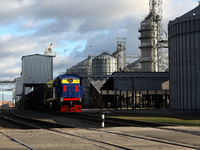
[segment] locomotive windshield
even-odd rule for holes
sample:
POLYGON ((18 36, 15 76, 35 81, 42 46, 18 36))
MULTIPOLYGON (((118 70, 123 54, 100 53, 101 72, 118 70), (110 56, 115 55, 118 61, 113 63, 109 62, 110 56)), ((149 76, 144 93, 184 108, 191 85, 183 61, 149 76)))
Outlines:
POLYGON ((66 78, 62 79, 62 84, 80 84, 80 79, 74 78, 66 78))

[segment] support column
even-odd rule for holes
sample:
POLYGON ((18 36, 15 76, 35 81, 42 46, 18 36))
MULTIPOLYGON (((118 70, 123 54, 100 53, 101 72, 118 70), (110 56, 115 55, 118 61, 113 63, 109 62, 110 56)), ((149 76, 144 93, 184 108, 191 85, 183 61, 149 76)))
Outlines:
POLYGON ((109 110, 108 105, 108 91, 109 93, 108 88, 108 83, 107 86, 107 103, 106 101, 107 106, 107 110, 109 110))
MULTIPOLYGON (((132 78, 132 110, 135 109, 135 104, 134 91, 134 78, 132 78)), ((136 94, 135 95, 136 97, 136 94)))
POLYGON ((127 94, 126 98, 127 110, 128 108, 128 91, 127 89, 127 94))
POLYGON ((116 90, 115 88, 115 94, 114 99, 115 107, 115 111, 117 108, 117 101, 116 94, 116 90))
POLYGON ((101 107, 100 105, 100 110, 102 110, 102 89, 101 92, 100 99, 101 107))
POLYGON ((120 91, 120 103, 119 101, 120 105, 120 110, 122 108, 121 99, 121 89, 120 91))
MULTIPOLYGON (((150 100, 148 92, 148 89, 147 91, 147 103, 150 104, 150 100)), ((147 105, 147 110, 149 106, 150 105, 147 105)))
POLYGON ((165 90, 165 99, 166 103, 165 107, 167 110, 167 90, 165 90))
POLYGON ((139 89, 139 105, 141 110, 141 102, 140 93, 141 93, 139 89))
POLYGON ((135 94, 134 105, 135 110, 136 108, 136 103, 137 95, 136 97, 137 91, 138 90, 135 90, 135 94))
POLYGON ((25 110, 25 84, 23 84, 23 90, 22 94, 21 107, 22 110, 25 110))
POLYGON ((156 91, 156 102, 155 100, 156 105, 156 109, 158 109, 158 100, 157 89, 156 91))
POLYGON ((91 108, 91 101, 92 97, 91 94, 92 96, 91 84, 90 82, 90 94, 89 98, 90 102, 90 110, 91 108))

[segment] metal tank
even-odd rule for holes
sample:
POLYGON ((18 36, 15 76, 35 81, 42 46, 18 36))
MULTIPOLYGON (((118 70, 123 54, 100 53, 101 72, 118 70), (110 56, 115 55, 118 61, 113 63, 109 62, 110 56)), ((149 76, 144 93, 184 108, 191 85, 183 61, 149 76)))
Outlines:
POLYGON ((127 64, 127 69, 128 71, 137 72, 141 72, 142 67, 140 61, 140 59, 139 59, 134 62, 128 65, 127 64))
POLYGON ((140 62, 142 66, 142 70, 140 71, 147 72, 151 72, 155 71, 153 69, 153 26, 151 20, 151 15, 149 15, 149 16, 145 18, 145 20, 141 22, 141 26, 139 30, 139 31, 141 34, 141 36, 139 38, 141 42, 141 45, 139 47, 141 50, 141 57, 140 62))
POLYGON ((170 21, 168 25, 169 43, 169 62, 170 84, 170 108, 177 110, 200 110, 200 6, 197 6, 196 8, 181 16, 172 21, 170 21))
POLYGON ((67 68, 67 73, 71 74, 82 75, 91 75, 92 65, 92 58, 88 58, 86 59, 72 67, 68 69, 67 68))
POLYGON ((96 57, 92 60, 92 74, 95 75, 111 75, 112 73, 117 71, 117 59, 109 54, 105 52, 100 55, 96 57))

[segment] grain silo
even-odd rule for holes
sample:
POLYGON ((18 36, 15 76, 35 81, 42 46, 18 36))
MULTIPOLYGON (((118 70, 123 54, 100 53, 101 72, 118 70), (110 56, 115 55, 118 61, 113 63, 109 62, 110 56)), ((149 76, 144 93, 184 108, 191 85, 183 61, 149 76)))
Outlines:
POLYGON ((137 72, 141 72, 142 67, 140 61, 140 59, 139 59, 134 62, 128 65, 127 64, 127 69, 128 71, 137 72))
POLYGON ((88 58, 84 60, 72 67, 68 69, 67 68, 67 73, 71 74, 82 75, 91 75, 92 65, 92 58, 88 57, 90 58, 88 58))
POLYGON ((159 43, 162 41, 162 31, 161 33, 162 27, 162 7, 161 9, 162 4, 162 0, 150 0, 149 3, 149 13, 140 24, 139 33, 140 31, 141 35, 139 38, 141 42, 141 44, 139 47, 141 50, 141 57, 140 62, 142 66, 141 72, 162 72, 163 70, 162 68, 161 70, 162 62, 161 58, 162 54, 161 47, 159 43))
POLYGON ((153 38, 154 40, 153 33, 153 26, 151 22, 152 14, 148 14, 150 15, 146 17, 144 21, 142 21, 141 25, 141 29, 140 27, 139 31, 141 34, 142 35, 138 38, 141 40, 140 50, 141 48, 141 57, 140 62, 142 66, 142 71, 148 72, 152 72, 154 71, 153 66, 153 47, 154 49, 153 44, 153 38))
POLYGON ((117 59, 114 57, 105 52, 100 55, 96 57, 92 60, 92 74, 95 75, 111 75, 112 73, 117 71, 117 59))
POLYGON ((178 110, 200 110, 200 71, 200 5, 195 8, 187 13, 179 17, 174 20, 169 22, 168 26, 169 42, 169 61, 170 83, 170 108, 178 110))

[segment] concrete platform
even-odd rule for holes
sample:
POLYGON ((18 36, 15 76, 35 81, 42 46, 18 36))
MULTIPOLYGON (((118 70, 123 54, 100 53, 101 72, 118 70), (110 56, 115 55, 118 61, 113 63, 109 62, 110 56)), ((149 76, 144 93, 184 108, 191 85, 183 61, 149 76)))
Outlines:
POLYGON ((0 150, 28 150, 28 148, 24 146, 10 138, 7 137, 1 133, 0 134, 0 150))
MULTIPOLYGON (((166 150, 170 149, 175 150, 189 150, 190 148, 175 146, 177 145, 172 145, 138 138, 134 138, 112 134, 109 132, 114 132, 136 136, 158 139, 166 141, 179 143, 197 147, 200 149, 200 134, 197 135, 174 131, 160 129, 158 128, 151 128, 145 127, 147 128, 137 127, 117 127, 113 128, 107 128, 99 129, 99 131, 81 129, 61 128, 53 129, 60 132, 56 134, 46 130, 39 129, 23 130, 19 129, 15 130, 0 130, 0 150, 24 150, 28 148, 12 140, 13 138, 24 143, 34 149, 54 149, 65 150, 70 149, 77 150, 81 149, 86 150, 117 149, 110 146, 100 145, 86 140, 71 136, 71 134, 79 136, 86 137, 90 139, 94 139, 100 141, 117 145, 121 145, 130 148, 128 149, 145 150, 157 150, 161 149, 166 150), (68 135, 59 134, 64 131, 68 135), (12 138, 5 137, 6 135, 12 138), (108 133, 101 131, 107 131, 108 133)), ((195 130, 200 130, 198 126, 195 130)), ((178 127, 181 128, 186 128, 184 127, 178 127)))

